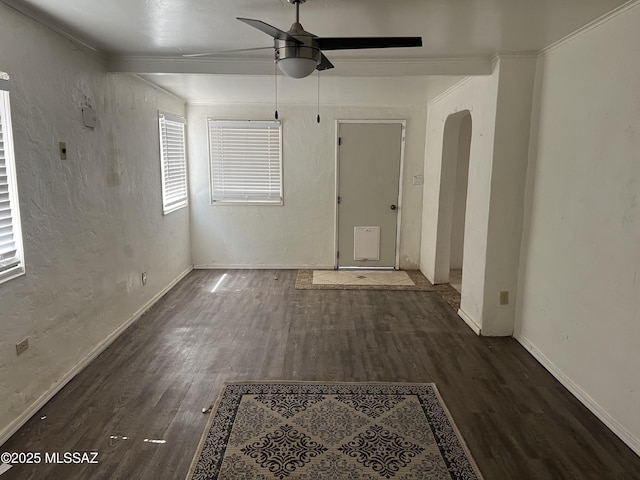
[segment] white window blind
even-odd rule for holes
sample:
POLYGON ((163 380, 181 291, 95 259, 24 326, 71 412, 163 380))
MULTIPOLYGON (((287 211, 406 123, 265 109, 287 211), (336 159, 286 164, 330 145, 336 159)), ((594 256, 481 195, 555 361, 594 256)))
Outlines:
POLYGON ((8 76, 0 71, 0 282, 8 280, 24 273, 24 268, 20 219, 15 168, 15 163, 12 136, 9 96, 9 85, 8 76))
POLYGON ((186 206, 188 202, 186 157, 185 140, 185 122, 183 118, 160 112, 159 117, 162 175, 162 188, 163 210, 164 215, 186 206))
POLYGON ((281 205, 283 201, 281 147, 281 124, 277 121, 224 121, 209 119, 212 203, 256 203, 281 205))

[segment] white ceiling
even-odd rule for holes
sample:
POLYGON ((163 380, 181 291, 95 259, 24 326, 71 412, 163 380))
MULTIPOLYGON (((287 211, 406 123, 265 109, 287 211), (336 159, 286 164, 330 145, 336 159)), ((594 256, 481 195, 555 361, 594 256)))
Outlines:
MULTIPOLYGON (((490 58, 495 54, 536 52, 568 35, 594 20, 624 4, 628 0, 308 0, 300 7, 301 22, 305 29, 319 36, 422 36, 424 47, 418 48, 387 49, 326 52, 336 67, 326 74, 360 76, 441 75, 458 76, 490 73, 490 58)), ((268 50, 208 58, 185 59, 182 54, 268 46, 274 45, 269 36, 236 20, 238 16, 259 19, 286 31, 294 20, 295 7, 283 0, 1 0, 61 32, 77 39, 105 54, 111 71, 145 74, 147 78, 183 96, 191 87, 205 92, 213 86, 212 80, 196 79, 193 74, 268 75, 273 73, 273 53, 268 50), (191 77, 157 76, 162 73, 186 74, 191 77)))
MULTIPOLYGON (((390 56, 415 57, 489 56, 497 52, 524 52, 537 51, 569 34, 589 22, 623 4, 626 0, 308 0, 301 8, 301 22, 305 28, 319 36, 423 36, 423 48, 391 50, 376 50, 339 53, 356 57, 386 58, 390 56)), ((239 16, 259 19, 287 31, 294 18, 294 7, 284 0, 6 0, 9 4, 28 6, 102 51, 118 55, 178 55, 187 53, 272 45, 268 36, 234 19, 239 16)))

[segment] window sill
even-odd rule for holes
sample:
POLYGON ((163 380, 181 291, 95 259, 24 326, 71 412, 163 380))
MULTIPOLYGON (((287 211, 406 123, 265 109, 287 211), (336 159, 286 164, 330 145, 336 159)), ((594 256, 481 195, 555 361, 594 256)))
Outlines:
POLYGON ((176 206, 174 206, 168 209, 164 210, 163 211, 163 216, 165 216, 169 214, 187 207, 188 205, 187 203, 176 206))
POLYGON ((219 201, 211 201, 210 205, 213 206, 283 206, 284 204, 283 200, 279 201, 242 201, 224 200, 219 201))
POLYGON ((0 284, 7 282, 20 276, 25 275, 26 272, 24 266, 20 265, 7 270, 0 273, 0 284))

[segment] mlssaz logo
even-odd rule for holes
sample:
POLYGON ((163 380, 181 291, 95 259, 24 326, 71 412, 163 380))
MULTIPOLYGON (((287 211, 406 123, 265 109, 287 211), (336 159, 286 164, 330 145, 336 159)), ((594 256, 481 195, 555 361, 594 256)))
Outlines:
POLYGON ((97 458, 98 456, 98 452, 52 452, 50 453, 45 453, 45 463, 64 464, 95 464, 99 463, 97 458))

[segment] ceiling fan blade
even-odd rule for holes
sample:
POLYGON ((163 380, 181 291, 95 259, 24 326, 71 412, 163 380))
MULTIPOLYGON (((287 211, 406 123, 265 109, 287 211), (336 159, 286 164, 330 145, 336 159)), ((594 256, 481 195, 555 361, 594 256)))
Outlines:
POLYGON ((232 53, 252 51, 267 50, 273 50, 275 46, 270 46, 266 47, 261 47, 241 49, 226 50, 214 52, 203 53, 187 54, 183 54, 182 57, 194 58, 195 57, 203 57, 221 55, 232 53))
POLYGON ((334 66, 324 54, 321 54, 321 60, 319 64, 316 68, 317 70, 321 71, 329 69, 335 68, 334 66))
POLYGON ((422 37, 323 37, 313 39, 321 50, 363 49, 378 48, 422 47, 422 37))
POLYGON ((237 21, 238 20, 251 26, 269 35, 275 39, 291 41, 297 43, 303 43, 294 37, 287 33, 279 29, 259 20, 237 17, 237 21))

